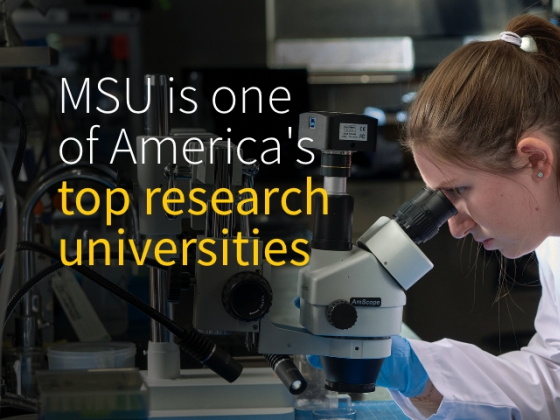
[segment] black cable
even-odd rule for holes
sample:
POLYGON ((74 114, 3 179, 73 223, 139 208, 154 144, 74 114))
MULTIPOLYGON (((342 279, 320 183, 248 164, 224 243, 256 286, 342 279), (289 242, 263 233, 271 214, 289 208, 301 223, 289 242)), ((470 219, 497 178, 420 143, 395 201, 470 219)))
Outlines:
MULTIPOLYGON (((69 266, 74 270, 89 278, 97 283, 101 286, 120 297, 124 300, 136 307, 147 315, 161 324, 176 336, 180 336, 184 334, 185 330, 173 321, 166 317, 144 302, 115 284, 100 274, 86 266, 76 265, 69 266)), ((18 243, 17 251, 31 251, 39 253, 60 261, 60 254, 55 250, 39 243, 28 241, 22 241, 18 243)))
POLYGON ((37 164, 37 173, 40 173, 40 169, 43 159, 46 159, 46 164, 48 168, 50 163, 47 155, 49 152, 49 148, 51 139, 50 138, 52 127, 52 123, 55 117, 54 114, 56 105, 48 90, 48 89, 42 80, 38 78, 39 79, 35 79, 46 98, 49 105, 48 119, 47 124, 44 141, 41 150, 37 164))
MULTIPOLYGON (((11 172, 14 183, 18 180, 22 165, 27 143, 27 124, 23 113, 16 103, 16 102, 0 94, 0 102, 6 103, 15 109, 18 115, 20 128, 18 146, 12 168, 11 172)), ((2 237, 3 231, 6 224, 6 212, 4 206, 0 215, 0 237, 2 237)))
MULTIPOLYGON (((36 285, 45 278, 66 267, 62 261, 59 261, 47 267, 35 275, 21 286, 10 299, 6 307, 6 315, 4 323, 5 328, 9 318, 23 297, 36 285)), ((146 266, 164 269, 165 267, 156 261, 150 258, 146 258, 145 261, 146 266)), ((99 260, 104 259, 106 253, 100 252, 94 254, 94 259, 99 260)), ((135 257, 131 254, 124 254, 123 256, 125 261, 135 261, 135 257)), ((109 257, 113 260, 117 260, 119 256, 117 252, 111 252, 109 257)), ((87 259, 88 255, 82 256, 87 259)), ((23 249, 17 249, 19 250, 23 251, 23 249)), ((69 267, 73 268, 74 266, 69 267)))
POLYGON ((20 132, 18 146, 15 159, 12 166, 12 178, 17 181, 22 166, 24 155, 26 147, 27 137, 27 124, 23 113, 18 106, 15 101, 5 96, 0 94, 0 101, 6 103, 14 108, 17 112, 20 123, 20 132))
MULTIPOLYGON (((199 332, 191 324, 184 328, 177 324, 172 320, 163 315, 147 304, 88 267, 76 265, 70 267, 79 272, 132 305, 168 329, 175 337, 179 348, 229 382, 235 381, 240 375, 243 369, 242 365, 234 359, 225 351, 199 332)), ((37 252, 58 260, 62 259, 57 251, 41 244, 29 241, 23 241, 18 244, 18 251, 30 251, 37 252)))
POLYGON ((59 261, 42 270, 27 281, 20 287, 10 299, 6 307, 6 312, 4 324, 3 328, 5 328, 13 311, 24 296, 28 292, 37 284, 42 280, 52 274, 61 269, 65 267, 63 263, 59 261))

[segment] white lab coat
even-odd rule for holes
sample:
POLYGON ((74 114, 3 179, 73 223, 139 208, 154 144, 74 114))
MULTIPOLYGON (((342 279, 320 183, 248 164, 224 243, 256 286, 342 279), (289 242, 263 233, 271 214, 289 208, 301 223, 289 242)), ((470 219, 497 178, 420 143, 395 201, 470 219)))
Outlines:
MULTIPOLYGON (((527 347, 495 357, 473 345, 445 339, 432 343, 416 340, 410 340, 413 349, 422 363, 434 385, 444 398, 437 412, 429 420, 452 419, 500 419, 531 420, 560 419, 560 237, 550 237, 536 250, 539 266, 542 293, 535 322, 536 333, 527 347)), ((391 392, 395 400, 407 415, 414 419, 425 419, 408 399, 398 392, 391 392)))

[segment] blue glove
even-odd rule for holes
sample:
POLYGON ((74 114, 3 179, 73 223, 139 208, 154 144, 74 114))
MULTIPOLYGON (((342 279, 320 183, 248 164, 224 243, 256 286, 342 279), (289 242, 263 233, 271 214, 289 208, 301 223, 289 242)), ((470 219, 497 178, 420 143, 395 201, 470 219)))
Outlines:
MULTIPOLYGON (((406 397, 414 397, 422 393, 427 383, 428 375, 418 358, 412 349, 408 340, 400 336, 392 336, 391 356, 385 359, 375 385, 399 391, 406 397)), ((310 365, 317 368, 322 369, 320 357, 315 355, 308 355, 307 359, 310 365)))
POLYGON ((421 394, 426 386, 428 379, 428 375, 412 348, 408 340, 400 336, 392 336, 391 356, 385 359, 377 380, 376 385, 399 391, 406 397, 414 397, 421 394))

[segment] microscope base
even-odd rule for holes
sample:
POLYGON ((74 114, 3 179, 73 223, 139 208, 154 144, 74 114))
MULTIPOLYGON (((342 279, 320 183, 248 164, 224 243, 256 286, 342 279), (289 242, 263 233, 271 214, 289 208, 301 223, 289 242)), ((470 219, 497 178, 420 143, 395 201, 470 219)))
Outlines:
POLYGON ((181 370, 181 377, 177 379, 152 379, 147 377, 147 372, 141 372, 148 387, 150 399, 150 419, 226 420, 243 419, 253 419, 294 420, 294 398, 285 387, 270 368, 245 368, 242 374, 237 381, 231 384, 207 369, 195 369, 181 370))

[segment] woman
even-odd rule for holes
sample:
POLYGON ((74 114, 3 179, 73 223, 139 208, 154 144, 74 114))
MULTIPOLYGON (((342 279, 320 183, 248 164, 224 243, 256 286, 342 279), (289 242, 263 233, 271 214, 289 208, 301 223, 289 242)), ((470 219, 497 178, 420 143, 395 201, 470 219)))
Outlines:
POLYGON ((427 187, 442 189, 458 210, 458 214, 449 220, 450 231, 456 239, 471 235, 488 250, 499 250, 506 258, 516 258, 536 250, 542 286, 542 295, 535 323, 537 332, 527 347, 496 357, 474 346, 446 339, 433 343, 395 338, 392 355, 384 366, 378 384, 391 388, 394 398, 407 414, 414 418, 453 419, 560 419, 560 168, 558 164, 560 144, 560 29, 540 18, 527 15, 513 19, 497 41, 471 43, 456 51, 443 61, 424 84, 410 110, 406 140, 427 187))

